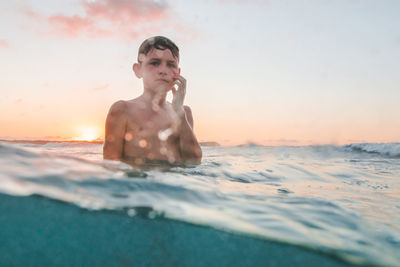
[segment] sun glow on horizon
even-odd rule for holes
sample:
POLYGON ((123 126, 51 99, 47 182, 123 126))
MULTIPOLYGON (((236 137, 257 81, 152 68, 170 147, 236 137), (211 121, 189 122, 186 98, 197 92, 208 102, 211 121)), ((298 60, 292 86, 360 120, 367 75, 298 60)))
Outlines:
POLYGON ((78 137, 74 138, 74 140, 81 141, 93 141, 99 138, 100 137, 100 133, 98 127, 94 126, 82 126, 78 128, 79 130, 80 135, 78 137))

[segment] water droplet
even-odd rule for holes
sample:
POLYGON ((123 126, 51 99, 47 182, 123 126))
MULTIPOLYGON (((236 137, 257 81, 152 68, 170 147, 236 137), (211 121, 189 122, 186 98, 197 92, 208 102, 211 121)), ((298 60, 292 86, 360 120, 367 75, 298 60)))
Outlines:
POLYGON ((128 142, 132 140, 133 139, 133 135, 130 133, 126 133, 125 136, 125 140, 128 142))
POLYGON ((166 155, 167 153, 167 149, 165 147, 161 147, 160 149, 160 153, 163 155, 166 155))
POLYGON ((136 215, 136 211, 133 209, 129 209, 127 212, 128 216, 132 217, 136 215))
POLYGON ((139 146, 142 148, 145 148, 147 145, 147 141, 145 139, 141 139, 139 142, 139 146))
POLYGON ((155 211, 151 211, 148 213, 148 217, 151 219, 155 219, 156 215, 157 215, 155 211))
POLYGON ((158 138, 162 141, 166 141, 168 138, 173 132, 171 128, 167 128, 167 129, 159 131, 158 136, 158 138))

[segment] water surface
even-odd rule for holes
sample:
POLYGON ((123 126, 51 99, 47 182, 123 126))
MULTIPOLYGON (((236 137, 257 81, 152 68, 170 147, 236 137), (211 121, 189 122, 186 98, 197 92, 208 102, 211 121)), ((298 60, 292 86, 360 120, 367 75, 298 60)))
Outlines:
POLYGON ((343 146, 267 147, 253 145, 230 147, 203 147, 203 160, 201 165, 191 168, 174 167, 169 169, 134 170, 123 163, 102 160, 102 145, 83 143, 49 143, 43 144, 16 144, 0 143, 0 192, 13 196, 39 195, 76 205, 84 209, 95 210, 121 211, 131 218, 137 216, 146 210, 146 216, 151 219, 164 218, 206 226, 251 238, 277 241, 333 255, 352 263, 384 265, 399 265, 400 259, 400 152, 400 143, 382 144, 354 144, 343 146))

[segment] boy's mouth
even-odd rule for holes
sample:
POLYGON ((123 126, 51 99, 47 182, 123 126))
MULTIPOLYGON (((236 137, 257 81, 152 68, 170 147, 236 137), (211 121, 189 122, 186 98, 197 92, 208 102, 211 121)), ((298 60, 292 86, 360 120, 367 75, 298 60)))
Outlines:
POLYGON ((164 83, 168 83, 171 82, 166 79, 157 79, 157 81, 166 82, 164 83))

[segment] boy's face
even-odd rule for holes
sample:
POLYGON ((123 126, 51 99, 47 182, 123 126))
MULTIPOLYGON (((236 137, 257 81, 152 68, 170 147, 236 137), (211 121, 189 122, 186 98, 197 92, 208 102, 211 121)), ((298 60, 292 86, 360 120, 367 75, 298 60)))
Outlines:
POLYGON ((178 64, 179 63, 177 58, 173 56, 172 52, 168 49, 161 50, 159 49, 152 49, 147 55, 141 54, 139 56, 139 64, 134 68, 136 76, 143 79, 144 89, 154 91, 161 93, 165 93, 169 91, 174 84, 177 75, 179 75, 180 71, 178 64))

